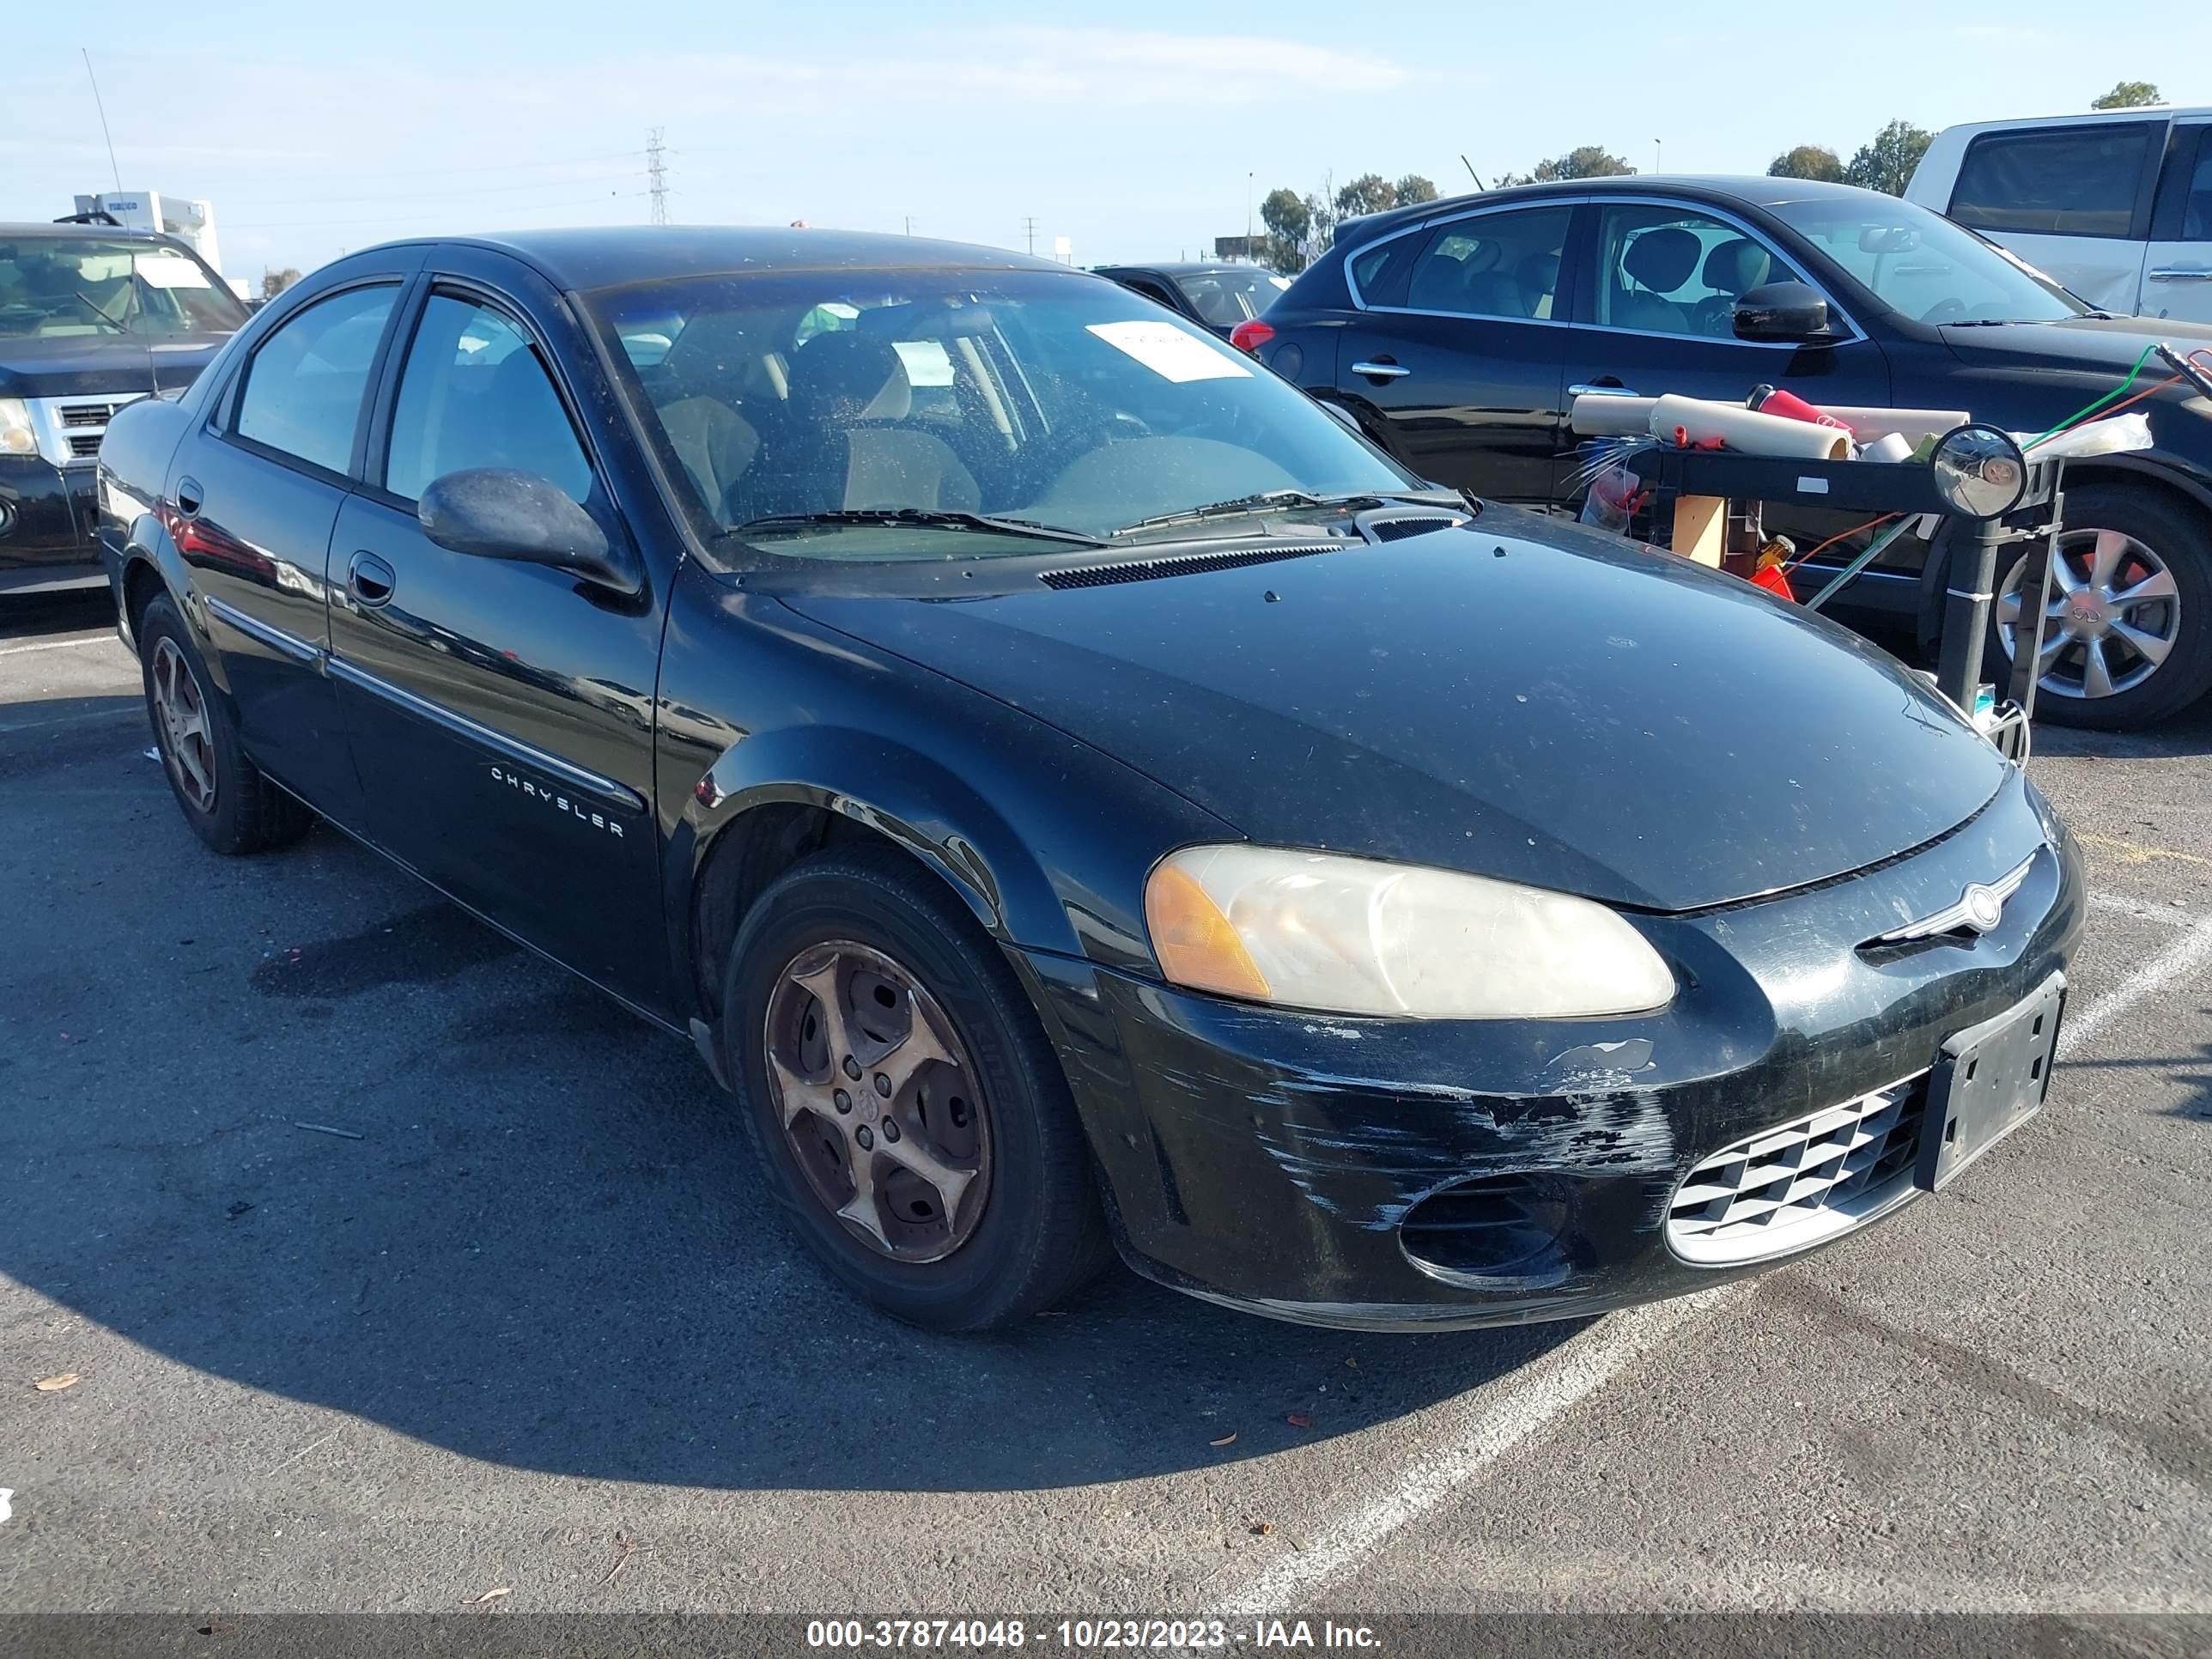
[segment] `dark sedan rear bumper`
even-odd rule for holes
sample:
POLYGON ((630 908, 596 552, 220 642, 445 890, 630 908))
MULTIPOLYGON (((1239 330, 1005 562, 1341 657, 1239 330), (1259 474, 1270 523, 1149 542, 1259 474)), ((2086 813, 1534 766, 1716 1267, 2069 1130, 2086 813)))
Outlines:
MULTIPOLYGON (((1269 1316, 1332 1326, 1437 1329, 1575 1316, 1705 1288, 1813 1249, 1844 1229, 1748 1261, 1692 1264, 1669 1245, 1668 1210, 1686 1173, 1730 1143, 1927 1073, 1947 1037, 2014 1006, 2065 966, 2082 925, 2083 885, 2078 854, 2016 774, 1982 815, 1941 843, 1869 873, 1771 901, 1637 924, 1674 964, 1684 989, 1661 1015, 1601 1021, 1467 1023, 1354 1020, 1269 1011, 1182 993, 1065 959, 1027 958, 1107 1178, 1111 1216, 1124 1255, 1138 1271, 1176 1288, 1269 1316), (1863 949, 1863 941, 1956 901, 1966 882, 1989 880, 2033 854, 2034 864, 1995 932, 1971 941, 1863 949)), ((1915 1190, 1893 1176, 1850 1229, 1893 1211, 1915 1190)))

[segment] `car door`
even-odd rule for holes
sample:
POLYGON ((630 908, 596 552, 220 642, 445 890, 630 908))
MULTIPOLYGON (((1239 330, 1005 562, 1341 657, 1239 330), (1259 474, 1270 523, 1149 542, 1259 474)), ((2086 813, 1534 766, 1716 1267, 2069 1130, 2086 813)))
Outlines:
POLYGON ((235 712, 243 747, 261 769, 343 824, 356 823, 360 798, 325 660, 330 641, 325 572, 331 537, 366 432, 369 391, 397 315, 406 270, 397 264, 352 273, 290 312, 255 343, 204 424, 186 435, 171 464, 167 509, 235 712))
POLYGON ((1575 209, 1569 202, 1491 209, 1413 228, 1350 256, 1346 269, 1354 306, 1337 352, 1337 395, 1405 464, 1425 478, 1508 501, 1540 503, 1549 497, 1563 430, 1566 308, 1572 298, 1562 283, 1563 259, 1575 209))
MULTIPOLYGON (((1581 270, 1574 325, 1564 331, 1569 397, 1590 390, 1614 390, 1651 398, 1673 393, 1740 404, 1761 384, 1785 388, 1811 402, 1879 406, 1890 401, 1890 374, 1883 353, 1832 300, 1832 342, 1810 345, 1743 342, 1733 334, 1733 304, 1743 293, 1770 282, 1808 280, 1767 236, 1724 210, 1657 198, 1607 198, 1590 203, 1575 258, 1581 270)), ((1561 468, 1559 495, 1564 501, 1575 495, 1573 469, 1561 468)))
POLYGON ((2143 315, 2212 324, 2212 120, 2198 116, 2175 121, 2153 215, 2152 238, 2146 249, 2140 309, 2143 315))
POLYGON ((2141 310, 2148 297, 2139 292, 2154 190, 2168 126, 2163 118, 2124 121, 2077 120, 2053 126, 2004 129, 1976 135, 1965 149, 1947 210, 1950 217, 2001 243, 2094 306, 2125 314, 2141 310))
POLYGON ((647 571, 641 592, 620 592, 544 565, 453 551, 430 540, 416 515, 416 501, 431 481, 463 470, 503 466, 542 475, 580 502, 617 544, 629 538, 599 451, 576 411, 613 397, 556 295, 532 274, 486 254, 464 253, 424 278, 404 337, 387 363, 362 486, 340 509, 332 548, 331 665, 374 839, 453 896, 610 989, 653 1006, 665 999, 667 961, 657 900, 650 763, 664 572, 647 571))

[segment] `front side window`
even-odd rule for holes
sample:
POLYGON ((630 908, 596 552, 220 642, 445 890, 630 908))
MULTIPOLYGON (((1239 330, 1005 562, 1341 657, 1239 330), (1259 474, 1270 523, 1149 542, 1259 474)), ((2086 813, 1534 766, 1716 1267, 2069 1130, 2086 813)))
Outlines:
POLYGON ((1073 273, 898 270, 695 277, 605 291, 586 300, 672 459, 684 506, 714 546, 733 558, 918 559, 1035 554, 1038 541, 986 527, 831 522, 822 515, 907 510, 1011 519, 1106 539, 1143 520, 1281 489, 1324 495, 1407 489, 1414 482, 1296 390, 1196 325, 1169 315, 1121 286, 1073 273), (631 343, 648 332, 672 343, 649 362, 631 343))
POLYGON ((1735 304, 1746 292, 1768 283, 1804 278, 1765 242, 1725 222, 1674 205, 1618 203, 1598 209, 1597 268, 1593 301, 1595 321, 1606 326, 1661 334, 1733 339, 1735 304))
POLYGON ((1887 309, 1906 319, 1931 324, 2057 320, 2081 314, 2088 308, 2015 258, 1924 207, 1871 192, 1856 192, 1848 197, 1821 197, 1775 205, 1767 210, 1850 275, 1887 309))
POLYGON ((53 235, 21 235, 0 238, 0 337, 53 337, 74 336, 148 337, 191 333, 228 334, 242 325, 247 317, 242 305, 207 267, 179 248, 152 242, 53 235))
POLYGON ((2124 238, 2130 234, 2154 129, 2149 124, 2096 125, 1984 134, 1972 140, 1960 169, 1950 206, 1950 217, 1977 230, 2124 238))
POLYGON ((352 290, 313 303, 280 325, 253 352, 233 428, 238 436, 337 473, 348 470, 369 375, 397 289, 386 285, 352 290))
POLYGON ((591 494, 592 477, 589 462, 538 351, 518 325, 498 309, 457 295, 433 293, 410 346, 393 416, 385 487, 404 499, 416 500, 431 482, 453 471, 495 467, 531 471, 549 478, 580 504, 591 494))
POLYGON ((1571 207, 1556 206, 1488 214, 1449 223, 1433 233, 1413 264, 1405 305, 1416 310, 1489 319, 1549 320, 1557 293, 1562 256, 1572 216, 1571 207))

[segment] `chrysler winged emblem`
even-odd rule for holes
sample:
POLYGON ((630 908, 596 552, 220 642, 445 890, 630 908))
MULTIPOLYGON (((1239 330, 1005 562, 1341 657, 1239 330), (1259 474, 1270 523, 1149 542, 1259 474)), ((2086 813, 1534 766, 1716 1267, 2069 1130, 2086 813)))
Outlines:
POLYGON ((2033 854, 1990 883, 1966 884, 1958 902, 1880 936, 1878 943, 1906 943, 1966 929, 1978 936, 1993 931, 2002 921, 2004 902, 2021 887, 2033 863, 2033 854))

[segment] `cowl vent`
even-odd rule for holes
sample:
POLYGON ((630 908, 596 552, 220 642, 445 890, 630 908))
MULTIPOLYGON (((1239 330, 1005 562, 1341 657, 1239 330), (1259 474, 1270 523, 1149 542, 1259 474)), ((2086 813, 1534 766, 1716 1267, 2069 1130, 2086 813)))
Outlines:
POLYGON ((1284 561, 1341 550, 1344 544, 1333 543, 1289 544, 1152 558, 1047 571, 1038 579, 1053 589, 1067 589, 1134 582, 1284 561))

